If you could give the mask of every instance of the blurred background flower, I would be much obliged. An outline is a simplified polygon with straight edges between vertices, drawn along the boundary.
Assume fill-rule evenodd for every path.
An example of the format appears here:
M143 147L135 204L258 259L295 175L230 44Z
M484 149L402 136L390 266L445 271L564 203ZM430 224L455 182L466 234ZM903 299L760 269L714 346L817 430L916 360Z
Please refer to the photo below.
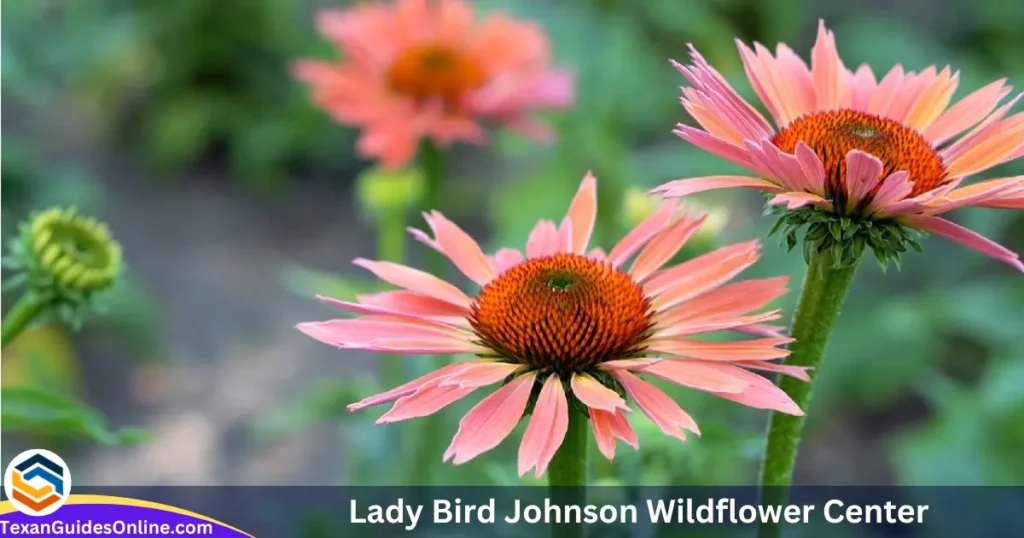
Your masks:
M110 313L61 343L59 329L27 333L18 353L4 353L4 394L31 363L34 375L54 376L118 426L137 425L152 433L148 443L127 448L81 443L59 449L83 484L320 484L399 481L369 462L393 456L392 445L372 427L373 414L348 415L343 406L378 388L372 362L311 342L293 329L294 320L320 317L308 298L317 293L346 299L372 289L348 260L376 252L375 231L353 211L354 181L370 163L354 157L355 132L334 124L308 101L307 89L289 77L292 59L335 54L314 30L314 12L347 4L336 0L185 0L153 2L138 0L11 0L4 4L2 215L5 240L17 233L14 224L42 206L72 204L110 224L124 248L130 278L111 300ZM682 57L692 41L748 101L752 100L732 38L810 49L818 18L827 18L846 60L884 70L897 61L910 70L947 62L962 69L958 95L1005 75L1014 86L1024 85L1024 38L1019 31L1024 5L990 0L916 0L845 4L820 0L648 0L487 0L473 3L481 14L503 9L548 31L556 63L577 73L577 103L549 120L559 137L549 146L503 131L485 151L454 145L445 186L446 214L488 245L522 244L533 222L563 212L586 169L602 179L599 207L622 207L627 186L646 190L675 178L740 172L721 160L679 142L670 132L677 122L693 123L678 104L679 76L666 59ZM925 253L907 258L900 273L863 268L830 346L797 470L797 483L1023 484L1024 465L1019 452L1024 429L1023 278L998 262L964 254L961 247L929 237ZM638 432L646 451L595 464L595 473L608 483L754 483L763 438L764 414L683 390L672 397L701 420L702 438L683 446L647 430ZM713 242L725 244L764 236L760 196L738 191L703 193L693 200L730 216ZM1015 212L965 209L952 218L1018 252L1024 250L1024 221ZM510 456L468 463L437 478L460 483L519 483ZM768 246L750 278L799 273L803 260ZM627 217L599 221L594 241L607 248L627 229ZM35 440L4 433L4 458ZM990 170L985 178L1024 173L1018 162ZM792 312L792 294L777 305ZM410 249L411 265L423 249ZM3 295L6 309L18 297Z

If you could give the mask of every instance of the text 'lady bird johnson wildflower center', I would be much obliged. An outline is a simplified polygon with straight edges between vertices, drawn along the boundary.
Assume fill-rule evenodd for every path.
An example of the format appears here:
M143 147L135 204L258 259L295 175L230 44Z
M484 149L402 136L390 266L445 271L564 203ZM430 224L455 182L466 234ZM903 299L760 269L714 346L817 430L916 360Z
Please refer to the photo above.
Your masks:
M702 499L677 498L667 499L648 499L636 504L575 505L554 503L548 498L539 504L523 502L519 499L506 499L500 503L493 498L481 504L468 503L456 498L451 500L435 499L428 504L408 503L402 499L387 505L376 504L362 505L355 499L350 500L350 522L354 524L378 524L401 525L408 531L415 530L421 522L436 524L488 524L503 523L516 525L529 524L575 523L634 524L645 522L659 524L691 524L714 525L775 523L804 524L821 521L831 524L899 524L910 525L923 523L930 506L919 504L899 504L889 501L879 504L852 504L839 499L831 499L818 504L761 505L739 502L734 498Z

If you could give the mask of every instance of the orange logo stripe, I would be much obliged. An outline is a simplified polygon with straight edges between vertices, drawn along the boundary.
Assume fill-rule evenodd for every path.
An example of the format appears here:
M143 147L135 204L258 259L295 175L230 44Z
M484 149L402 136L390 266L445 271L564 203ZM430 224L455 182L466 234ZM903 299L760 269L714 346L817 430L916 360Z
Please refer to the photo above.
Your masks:
M61 498L55 494L38 501L32 499L25 495L19 490L16 489L11 492L13 499L18 501L35 511L39 512L59 501Z
M40 488L33 487L31 484L23 480L22 476L18 471L14 470L12 473L12 485L14 490L19 490L23 493L36 499L41 499L54 492L54 488L50 483Z

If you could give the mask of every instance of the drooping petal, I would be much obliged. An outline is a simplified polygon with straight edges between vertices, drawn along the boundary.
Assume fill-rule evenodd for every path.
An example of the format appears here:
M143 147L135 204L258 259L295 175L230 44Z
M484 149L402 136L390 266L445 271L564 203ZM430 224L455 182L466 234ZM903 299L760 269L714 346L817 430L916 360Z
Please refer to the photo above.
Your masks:
M684 430L688 430L700 436L699 429L693 419L668 396L662 391L631 373L624 370L614 370L613 374L631 398L646 416L668 435L686 441Z
M661 319L665 324L678 323L684 320L705 318L712 319L737 316L760 309L789 291L787 287L790 279L787 275L773 278L744 280L726 285L698 296L662 314Z
M746 176L709 176L703 177L680 179L671 181L651 190L651 194L661 194L667 198L679 198L706 191L718 189L741 187L746 187L769 192L778 192L782 189L777 185L759 178Z
M370 396L347 406L348 411L357 411L364 408L388 403L413 393L430 381L445 377L479 362L488 361L488 359L474 359L450 364L391 390L378 394Z
M832 203L816 194L804 192L786 192L775 196L769 200L768 205L786 205L788 210L793 210L808 205L818 206L827 209L832 209Z
M1019 113L989 126L981 132L967 145L954 152L952 147L946 151L947 157L947 172L950 177L958 177L970 175L998 165L1024 147L1024 113Z
M606 387L593 377L584 373L577 373L571 377L571 388L575 397L590 408L609 412L613 412L619 409L628 410L625 400L614 391Z
M599 367L605 370L641 370L662 360L661 358L635 358L631 359L620 359L601 363Z
M775 372L793 377L808 382L812 381L807 371L812 367L795 366L762 361L739 361L731 364L749 369Z
M786 393L766 378L738 367L730 363L708 365L737 377L746 378L751 385L740 393L711 393L717 396L752 408L773 410L796 416L801 416L805 414Z
M383 280L391 284L441 300L463 308L468 308L471 301L461 290L454 286L429 273L391 262L381 261L372 261L361 258L357 258L353 263L370 271Z
M745 150L742 146L735 145L702 130L680 123L672 132L677 136L704 150L736 164L749 168L754 167Z
M600 451L609 461L613 460L616 446L616 439L621 439L636 450L639 446L636 435L622 411L610 412L594 409L590 409L590 419L595 438Z
M520 368L519 364L503 362L480 362L469 366L451 375L440 381L439 386L443 387L458 386L464 388L475 388L490 385L506 378Z
M751 384L747 381L710 367L701 361L687 360L665 360L644 368L642 372L676 384L703 391L721 393L740 393Z
M428 321L408 318L377 316L365 316L357 319L338 319L315 322L303 322L296 326L300 331L315 339L330 345L348 347L388 338L419 338L449 340L455 343L468 341L468 334L454 327Z
M1021 261L1019 255L983 236L950 221L936 217L916 215L904 216L905 222L920 229L946 238L1008 264L1020 271L1024 272L1024 265Z
M495 447L511 433L518 423L526 409L536 376L536 372L531 372L517 378L499 389L487 397L469 411L460 422L458 430L444 457L444 461L452 460L457 465L465 462Z
M534 409L520 445L518 461L518 473L520 477L526 474L531 468L535 468L535 477L542 476L562 443L567 432L569 417L568 402L558 375L551 375L545 382L539 394Z
M791 353L787 350L775 347L792 342L792 338L782 337L778 338L765 338L753 340L720 342L716 341L680 340L654 340L650 342L649 349L653 351L700 359L715 361L735 361L768 360L786 357Z
M445 378L438 378L427 382L413 393L397 400L391 410L380 417L375 423L379 425L393 423L410 419L424 417L435 413L473 392L479 387L441 386Z
M459 326L465 328L470 327L467 318L469 311L461 307L425 295L410 291L390 291L374 294L370 294L357 296L358 304L327 297L317 296L317 300L349 312L367 315L380 315L404 317L426 320Z
M964 187L951 190L948 194L927 203L929 214L939 214L963 207L984 205L989 202L1014 195L1024 188L1024 176L1015 176L1007 178L995 179L975 183Z

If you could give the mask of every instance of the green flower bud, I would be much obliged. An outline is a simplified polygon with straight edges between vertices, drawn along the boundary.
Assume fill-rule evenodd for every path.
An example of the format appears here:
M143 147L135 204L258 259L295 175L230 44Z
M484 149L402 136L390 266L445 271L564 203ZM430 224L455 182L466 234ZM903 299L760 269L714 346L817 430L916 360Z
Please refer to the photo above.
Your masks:
M5 259L5 265L17 273L8 283L27 287L26 291L68 323L77 326L85 309L93 304L96 295L111 288L117 281L123 270L122 247L113 239L106 225L92 218L79 215L75 208L56 207L34 214L30 220L20 226L20 235L11 245L10 256Z
M357 198L364 209L372 216L377 219L397 214L404 214L420 205L425 194L426 184L426 179L422 171L416 168L409 168L398 170L391 170L375 167L362 172L357 181Z

